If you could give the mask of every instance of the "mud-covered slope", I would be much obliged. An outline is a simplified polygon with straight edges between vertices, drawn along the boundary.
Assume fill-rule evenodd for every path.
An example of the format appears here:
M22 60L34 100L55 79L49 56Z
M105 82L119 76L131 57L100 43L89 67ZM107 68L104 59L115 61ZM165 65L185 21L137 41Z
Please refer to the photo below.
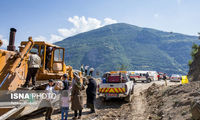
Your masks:
M156 120L192 120L192 115L190 111L190 108L191 102L195 100L196 99L200 99L200 82L191 82L190 84L173 86L168 87L160 86L156 84L154 84L146 90L146 98L148 102L148 106L149 106L147 111L151 113L150 114L149 119Z

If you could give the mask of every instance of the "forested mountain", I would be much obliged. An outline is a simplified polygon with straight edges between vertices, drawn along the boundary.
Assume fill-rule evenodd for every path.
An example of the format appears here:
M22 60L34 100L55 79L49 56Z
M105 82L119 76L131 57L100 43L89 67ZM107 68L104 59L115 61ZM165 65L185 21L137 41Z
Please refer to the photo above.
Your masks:
M157 30L148 28L143 28L128 24L122 23L115 24L109 25L94 30L76 35L65 39L54 44L61 46L65 48L65 63L71 65L75 68L79 69L81 64L88 65L93 67L97 70L102 71L119 70L122 66L128 70L153 70L165 72L170 73L174 73L187 74L188 70L188 62L190 58L191 47L193 43L198 43L198 38L195 36L191 36L177 33L167 32Z

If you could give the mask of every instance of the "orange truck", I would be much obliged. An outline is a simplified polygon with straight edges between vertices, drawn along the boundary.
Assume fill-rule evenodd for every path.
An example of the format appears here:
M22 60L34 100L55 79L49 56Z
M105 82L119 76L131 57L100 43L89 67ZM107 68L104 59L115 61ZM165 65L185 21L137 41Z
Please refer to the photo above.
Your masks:
M134 82L131 80L129 78L126 71L110 71L112 72L107 72L106 75L103 76L103 79L101 83L99 84L98 85L98 95L101 96L106 100L110 98L116 98L123 97L125 101L130 102L131 100L131 98L134 92Z

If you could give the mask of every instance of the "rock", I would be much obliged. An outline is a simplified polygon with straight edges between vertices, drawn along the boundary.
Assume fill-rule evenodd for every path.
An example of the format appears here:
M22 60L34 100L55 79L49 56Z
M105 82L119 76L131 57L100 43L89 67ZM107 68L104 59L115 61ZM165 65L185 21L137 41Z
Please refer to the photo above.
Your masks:
M197 101L192 102L191 107L192 118L195 120L199 120L200 118L200 101L199 100Z

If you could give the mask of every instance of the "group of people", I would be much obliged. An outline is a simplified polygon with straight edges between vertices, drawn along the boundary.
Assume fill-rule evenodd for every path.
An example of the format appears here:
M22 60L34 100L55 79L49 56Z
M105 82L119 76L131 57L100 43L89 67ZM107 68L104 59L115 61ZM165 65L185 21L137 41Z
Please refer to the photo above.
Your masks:
M71 83L69 82L67 74L62 75L62 80L63 88L58 91L61 92L60 102L61 108L61 119L63 120L67 120L70 102L71 102L71 108L74 112L74 116L73 118L74 120L79 119L81 119L82 113L83 107L84 109L83 103L83 99L82 92L85 88L86 84L88 86L86 90L87 98L87 108L91 108L91 113L95 113L95 108L94 104L96 97L96 92L97 84L94 78L92 77L93 75L94 68L87 69L90 67L81 65L81 71L83 75L84 73L84 80L87 82L81 82L81 80L79 76L75 74L73 79ZM36 76L41 64L41 59L37 54L37 52L32 51L30 55L29 54L28 67L28 71L26 81L23 87L28 87L30 81L32 78L32 85L35 86ZM51 120L51 116L53 112L53 109L52 100L46 100L45 102L49 104L45 107L46 109L45 119L47 120ZM48 84L46 88L46 91L50 93L56 93L57 88L55 87L58 83L51 79L50 79ZM48 63L50 59L46 58L46 63ZM52 53L50 51L52 50L48 49L48 53ZM47 65L45 65L45 68L47 68ZM89 75L88 73L89 70Z
M62 78L63 86L64 87L60 90L61 94L60 100L61 110L61 120L67 120L70 103L71 103L71 110L75 111L74 112L74 116L73 118L74 120L79 119L81 119L82 113L82 111L84 107L83 101L83 97L82 93L85 88L86 85L87 85L86 93L87 95L87 104L86 102L87 108L90 108L90 113L95 113L95 106L96 92L97 84L94 78L90 76L88 76L85 78L84 79L86 80L86 84L85 84L81 82L79 77L75 75L73 76L75 76L71 83L69 82L67 74L64 74ZM53 80L49 80L49 84L46 88L46 89L48 92L52 92L56 90L55 86L56 86L55 82ZM45 116L46 120L51 120L51 115L53 112L53 106L48 106L46 111L46 115Z
M88 73L89 77L90 76L93 76L94 68L92 66L89 70L89 65L88 67L87 65L84 67L83 63L81 66L81 70L82 74L84 74L86 77ZM88 72L88 70L89 71L89 75Z

